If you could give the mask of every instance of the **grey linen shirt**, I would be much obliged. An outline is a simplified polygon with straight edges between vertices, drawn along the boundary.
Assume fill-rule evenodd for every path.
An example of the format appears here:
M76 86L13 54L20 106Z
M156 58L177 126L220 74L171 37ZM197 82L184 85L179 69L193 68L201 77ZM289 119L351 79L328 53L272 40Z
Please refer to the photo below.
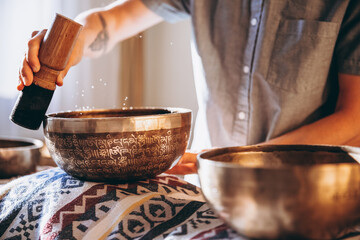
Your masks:
M333 113L338 95L338 72L356 75L360 75L360 3L356 0L179 0L142 0L148 7L169 22L174 22L191 17L194 41L196 45L196 53L193 60L195 64L195 83L197 90L199 108L195 131L194 144L197 149L216 147L246 145L259 143L281 135Z

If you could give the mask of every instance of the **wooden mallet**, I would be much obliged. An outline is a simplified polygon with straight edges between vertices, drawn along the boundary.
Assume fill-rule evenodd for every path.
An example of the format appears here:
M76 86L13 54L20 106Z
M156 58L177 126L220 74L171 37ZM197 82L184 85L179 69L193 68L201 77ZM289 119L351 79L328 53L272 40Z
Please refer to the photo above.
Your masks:
M47 32L40 47L39 54L39 58L41 66L40 71L34 74L34 79L33 84L24 87L19 96L10 116L10 119L15 123L23 127L34 130L38 129L43 121L44 117L52 98L56 85L56 80L61 71L65 69L77 39L82 28L82 25L57 13L50 29Z

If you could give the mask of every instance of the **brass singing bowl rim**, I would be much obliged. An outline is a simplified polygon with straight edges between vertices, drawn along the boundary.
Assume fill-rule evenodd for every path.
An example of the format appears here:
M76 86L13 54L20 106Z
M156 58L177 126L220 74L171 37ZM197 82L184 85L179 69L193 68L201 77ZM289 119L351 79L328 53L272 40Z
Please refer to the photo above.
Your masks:
M131 132L179 128L184 126L184 115L188 115L191 118L192 111L190 109L173 107L122 107L124 108L87 110L70 111L66 111L46 114L44 121L44 130L48 132L71 133L81 133L124 132Z
M247 170L245 169L258 170L280 170L288 171L292 169L302 170L306 171L310 168L316 169L317 168L324 168L346 166L356 167L360 168L360 148L351 146L329 145L316 145L294 144L292 145L257 145L241 146L217 148L206 151L197 156L197 161L198 169L202 163L203 164L215 166L223 168L233 168ZM349 154L353 161L343 161L339 160L338 162L308 163L302 164L290 163L286 163L275 166L268 165L256 166L245 166L233 161L228 162L222 161L222 156L234 153L235 154L260 153L272 153L276 152L295 152L303 153L306 152L322 153Z
M12 151L24 151L42 148L44 144L43 143L42 141L34 138L21 137L5 136L0 135L0 150L1 152ZM8 144L4 147L3 143Z

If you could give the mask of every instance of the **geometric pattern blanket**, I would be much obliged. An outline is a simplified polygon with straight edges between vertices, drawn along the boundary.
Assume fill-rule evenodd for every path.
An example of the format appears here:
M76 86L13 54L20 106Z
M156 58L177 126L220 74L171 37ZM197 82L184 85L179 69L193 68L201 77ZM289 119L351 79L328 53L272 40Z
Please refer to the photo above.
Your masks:
M111 184L83 181L73 177L58 168L53 168L16 179L0 187L0 239L14 240L19 239L92 239L172 239L244 239L226 226L207 205L202 196L199 188L175 176L163 174L151 179L125 184Z

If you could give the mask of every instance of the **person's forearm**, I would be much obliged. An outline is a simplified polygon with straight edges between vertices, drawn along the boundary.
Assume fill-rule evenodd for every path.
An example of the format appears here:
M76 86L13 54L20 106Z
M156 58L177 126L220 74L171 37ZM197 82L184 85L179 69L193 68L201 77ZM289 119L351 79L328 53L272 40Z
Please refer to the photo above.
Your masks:
M162 18L152 12L139 0L131 0L129 1L118 1L104 8L93 9L83 13L76 17L76 21L80 22L84 26L80 41L83 41L83 55L87 57L97 57L111 50L118 42L128 38L162 21Z
M320 144L345 145L360 146L360 99L359 95L360 89L360 76L353 75L339 74L339 94L335 113L332 114L311 124L307 125L264 143L267 144Z
M325 118L319 120L311 124L307 125L266 142L264 144L320 144L341 145L345 145L360 146L359 128L354 119L345 112L337 112Z

